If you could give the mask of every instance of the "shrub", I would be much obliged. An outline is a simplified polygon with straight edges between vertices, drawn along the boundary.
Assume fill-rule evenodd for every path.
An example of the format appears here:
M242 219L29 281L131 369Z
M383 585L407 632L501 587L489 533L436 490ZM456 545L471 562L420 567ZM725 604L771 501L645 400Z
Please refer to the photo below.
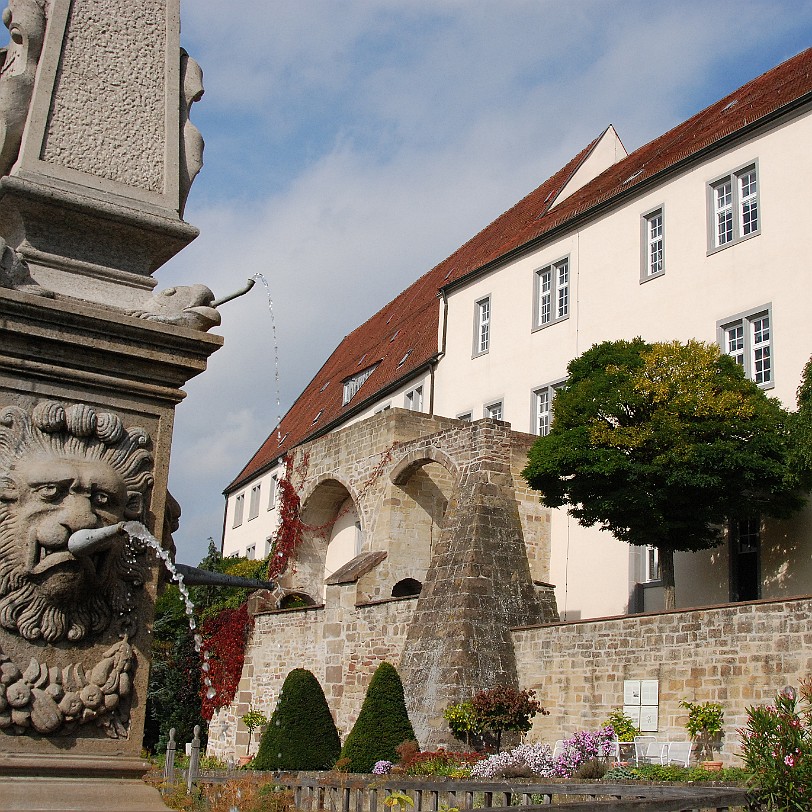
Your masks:
M639 780L641 776L638 773L634 768L617 766L610 769L603 775L603 779L609 781L620 781Z
M562 777L571 777L579 767L587 761L604 758L613 752L614 730L610 727L605 727L595 732L587 731L578 731L569 738L564 741L563 751L555 762L555 775Z
M472 778L487 780L502 777L514 777L521 773L548 778L557 775L549 746L541 743L523 745L490 756L474 765L470 772Z
M591 759L582 763L574 772L572 778L580 780L598 780L604 777L607 771L607 767L603 761L596 759Z
M712 759L713 754L713 743L721 733L723 729L724 712L721 705L713 702L695 703L682 700L679 705L688 711L688 720L685 726L691 738L698 742L700 758Z
M481 754L472 752L464 753L442 750L432 752L416 752L407 760L402 760L400 766L407 775L441 775L459 778L466 777L470 774L471 766L485 757Z
M812 683L807 681L801 685L800 699L793 689L777 694L774 706L747 708L748 719L747 726L739 731L742 741L743 760L756 786L755 794L767 810L807 810L812 808Z
M624 712L621 708L615 708L610 713L604 724L605 727L612 727L615 735L618 740L624 742L632 742L635 736L641 735L641 731L635 726L633 720L628 716Z
M532 718L539 712L545 715L549 714L535 698L535 692L531 690L520 691L510 686L502 685L490 689L481 691L474 696L471 702L475 718L475 723L479 730L491 732L495 737L497 754L501 748L501 736L504 731L527 732L532 724Z
M390 663L382 662L376 670L369 685L360 713L341 751L341 757L349 759L348 772L369 773L376 762L382 760L395 761L397 756L396 747L402 743L416 738L406 709L402 683L396 670Z
M318 770L331 768L339 755L340 740L322 689L314 675L306 669L294 669L287 676L271 719L262 737L259 749L252 766L261 770Z
M450 730L455 737L470 746L472 737L478 736L482 732L479 719L470 700L448 705L443 714L444 718L448 721Z

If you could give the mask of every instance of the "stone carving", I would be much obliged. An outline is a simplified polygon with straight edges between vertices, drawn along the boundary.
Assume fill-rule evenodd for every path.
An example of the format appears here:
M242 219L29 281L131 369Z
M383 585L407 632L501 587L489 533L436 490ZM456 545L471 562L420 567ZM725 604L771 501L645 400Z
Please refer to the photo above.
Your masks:
M0 236L0 288L8 288L47 297L54 298L54 293L43 288L33 279L28 266L21 254L15 251Z
M0 51L0 175L7 175L17 158L31 100L37 66L41 53L46 25L45 0L10 0L2 15L2 21L9 31L11 40L8 46Z
M137 623L135 591L149 576L144 543L130 539L120 531L125 520L141 520L147 492L153 483L149 436L140 428L126 429L118 416L81 403L69 406L53 401L42 401L29 413L15 406L0 411L0 626L30 641L75 643L107 630L114 616L120 621L118 632L133 635Z
M132 688L131 673L134 667L134 655L126 637L106 651L88 676L79 663L73 663L63 668L51 667L33 658L24 672L0 650L0 730L18 734L34 731L46 735L71 734L81 725L91 722L102 728L109 738L127 737L127 715L121 707L121 700L129 696Z
M145 304L142 310L128 311L130 315L147 320L205 331L220 324L221 320L220 314L213 305L215 296L209 288L201 284L168 288L152 296Z
M181 71L180 128L181 134L179 172L180 203L179 212L182 217L189 191L193 182L203 165L204 140L199 130L188 118L192 104L200 100L204 93L202 70L197 62L189 56L185 49L181 48Z

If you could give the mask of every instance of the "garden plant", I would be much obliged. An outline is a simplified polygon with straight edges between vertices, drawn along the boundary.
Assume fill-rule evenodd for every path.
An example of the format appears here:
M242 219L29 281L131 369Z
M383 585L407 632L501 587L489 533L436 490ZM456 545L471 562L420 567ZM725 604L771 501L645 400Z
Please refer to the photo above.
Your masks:
M376 762L384 760L394 762L397 758L397 747L402 743L416 739L405 704L403 685L396 669L390 663L382 662L373 675L358 717L341 750L341 760L347 759L346 767L349 772L370 773Z
M766 809L775 812L806 812L812 808L812 682L806 681L802 683L798 692L791 688L785 689L776 696L774 705L747 708L748 720L746 727L739 731L742 742L742 757L756 796Z
M691 738L698 742L700 759L704 758L708 762L713 760L714 745L723 731L724 711L720 704L712 702L694 703L682 699L679 705L688 711L688 719L685 726Z
M295 669L286 676L275 710L261 740L259 750L252 764L254 768L262 770L319 770L331 768L339 756L340 740L322 689L316 677L307 669Z
M500 685L493 688L481 691L475 695L471 701L474 718L473 725L479 731L492 734L495 739L497 754L500 750L503 731L522 733L529 731L532 725L532 720L537 713L549 714L535 698L535 692L531 690L520 690L507 685Z

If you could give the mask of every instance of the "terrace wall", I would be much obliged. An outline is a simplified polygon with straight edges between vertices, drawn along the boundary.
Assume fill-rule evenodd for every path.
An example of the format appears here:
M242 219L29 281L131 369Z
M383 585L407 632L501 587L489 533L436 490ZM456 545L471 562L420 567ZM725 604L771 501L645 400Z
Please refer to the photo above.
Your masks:
M766 600L729 605L521 628L512 631L521 687L534 689L551 715L537 718L528 738L552 742L579 729L593 729L601 725L612 708L623 706L624 680L659 680L659 737L665 740L686 740L686 713L679 705L680 700L720 702L725 710L725 730L721 752L724 763L741 766L737 729L745 725L748 705L771 704L776 693L787 684L795 686L812 672L812 602L809 596L791 600Z

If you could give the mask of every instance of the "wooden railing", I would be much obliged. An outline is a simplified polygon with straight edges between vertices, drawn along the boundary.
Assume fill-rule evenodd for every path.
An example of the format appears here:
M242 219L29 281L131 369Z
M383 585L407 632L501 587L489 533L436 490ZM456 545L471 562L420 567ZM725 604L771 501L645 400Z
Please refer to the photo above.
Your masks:
M333 773L267 773L262 775L275 784L292 792L295 808L304 812L389 812L385 799L396 791L407 793L414 802L413 812L460 811L486 809L490 812L515 812L519 805L526 811L561 808L569 812L587 812L606 809L611 812L681 812L685 810L711 810L750 809L747 792L744 788L714 786L654 785L637 782L620 783L606 782L575 783L563 780L534 781L522 779L491 782L399 776L373 776ZM207 781L218 780L213 773L201 775L198 780Z

